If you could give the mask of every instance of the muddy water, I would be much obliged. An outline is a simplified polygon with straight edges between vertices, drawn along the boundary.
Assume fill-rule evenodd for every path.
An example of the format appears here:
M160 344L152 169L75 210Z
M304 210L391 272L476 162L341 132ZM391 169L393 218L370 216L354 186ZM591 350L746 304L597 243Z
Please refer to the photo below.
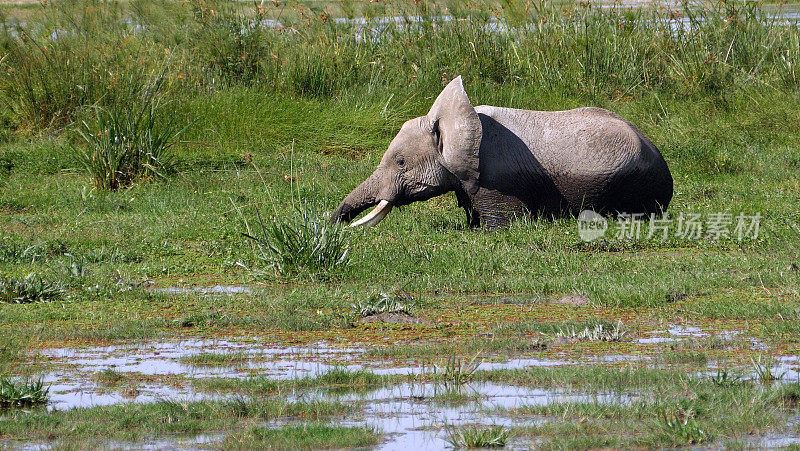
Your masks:
M416 374L425 370L420 366L390 366L385 362L365 360L364 348L338 348L322 342L304 346L279 347L252 339L192 340L149 342L120 346L48 349L42 352L54 369L45 374L45 381L51 385L49 409L64 409L130 402L153 402L163 399L191 401L221 396L192 390L191 379L208 377L243 378L256 376L277 379L287 379L318 376L334 368L363 369L382 374ZM487 383L472 383L459 387L456 395L452 388L437 384L404 383L361 393L338 394L324 389L310 390L292 395L292 400L326 400L364 404L341 423L348 425L370 425L383 432L388 439L378 448L385 449L440 449L446 446L446 426L469 424L531 426L544 421L539 418L513 418L504 414L504 410L527 405L542 405L557 402L629 403L637 399L635 393L584 393ZM551 359L521 358L500 362L482 362L479 370L503 369L648 360L642 356L610 355L583 362ZM202 436L195 438L155 437L147 443L120 444L124 447L157 449L167 447L208 448L222 440L223 436ZM186 363L185 358L204 353L234 353L248 357L245 361L232 366L193 365ZM778 356L773 362L773 370L787 381L800 381L800 362L796 356ZM709 336L711 332L689 327L671 326L665 330L653 333L651 338L672 338L676 340ZM107 368L140 381L129 386L125 381L118 387L107 387L95 381L94 376ZM761 436L757 445L791 442L793 436ZM524 448L531 444L511 442L510 449ZM706 374L713 374L718 365L712 362Z

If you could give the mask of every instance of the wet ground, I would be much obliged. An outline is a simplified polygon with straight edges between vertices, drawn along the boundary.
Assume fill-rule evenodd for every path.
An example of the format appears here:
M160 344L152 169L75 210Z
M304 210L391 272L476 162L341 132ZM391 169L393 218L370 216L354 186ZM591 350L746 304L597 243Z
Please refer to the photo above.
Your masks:
M578 391L566 388L539 387L508 383L473 381L456 385L431 382L420 375L442 370L447 355L380 352L412 344L448 344L465 339L498 335L497 321L534 313L554 323L580 318L605 318L601 311L583 303L550 302L504 296L470 298L460 311L437 310L436 317L419 314L420 324L393 324L365 323L334 331L284 335L235 336L215 338L166 339L100 346L50 347L31 353L32 361L42 368L42 380L50 386L48 411L129 403L150 403L162 400L179 401L215 400L242 395L206 388L197 380L254 378L286 381L316 377L334 370L364 370L377 375L404 375L394 382L345 393L324 388L293 389L281 396L291 401L334 401L355 406L350 414L335 420L336 424L371 426L383 433L385 439L376 449L441 449L447 446L447 427L462 425L501 425L512 428L538 426L552 418L512 415L515 408L573 402L629 405L641 398L636 391ZM625 324L626 334L616 342L591 342L551 337L548 346L520 351L479 352L474 361L477 371L589 365L655 367L686 363L665 360L664 354L689 354L700 348L709 358L691 364L685 371L699 378L710 378L722 371L730 371L745 381L758 378L750 356L765 356L763 363L778 379L775 384L800 382L800 359L755 336L744 324L658 322L621 310L612 314ZM145 449L200 449L220 446L225 434L212 433L195 436L153 437L138 443L111 443L124 448ZM253 294L252 287L220 286L153 289L175 295L222 297ZM786 433L759 433L747 438L748 445L763 448L781 447L800 442L796 427L790 423ZM47 449L51 444L11 441L0 438L0 447ZM531 437L511 439L507 448L522 449L530 447ZM518 339L535 341L527 331ZM748 358L735 359L736 355L746 353ZM488 318L490 327L480 323Z
M319 376L335 368L369 371L376 374L418 374L432 369L398 360L369 360L364 347L337 347L323 341L301 346L279 346L250 338L220 340L195 339L172 341L157 341L113 346L45 349L39 352L48 369L43 378L50 386L50 401L46 408L61 410L129 402L154 402L160 400L188 400L218 399L229 395L195 390L191 381L202 378L238 378L260 377L283 380ZM405 382L356 393L338 393L323 389L311 389L288 395L293 400L323 400L364 405L343 421L344 425L371 425L384 433L385 441L378 449L440 449L447 446L445 427L469 424L500 425L511 427L536 425L546 420L539 418L514 418L503 413L508 409L567 401L627 404L637 400L637 393L594 392L589 393L482 382L472 382L454 387L438 383ZM481 362L476 369L482 370L639 362L648 361L651 357L628 355L603 355L579 360L526 357ZM196 437L163 438L135 444L118 444L124 447L159 449L164 447L203 448L220 442L225 437L213 434ZM707 336L712 332L696 327L671 325L666 330L655 330L634 341L641 344L666 343ZM800 363L797 356L775 356L771 368L785 381L800 381ZM800 443L800 436L791 433L754 437L753 445L769 447ZM236 363L226 365L193 363L191 358L208 354L237 355ZM97 377L110 370L125 377L126 384L114 384ZM706 371L698 376L713 375L717 368L725 367L724 363L710 362ZM48 445L14 442L15 446L40 448ZM510 449L523 448L531 443L511 441ZM753 373L744 373L745 379L754 377Z

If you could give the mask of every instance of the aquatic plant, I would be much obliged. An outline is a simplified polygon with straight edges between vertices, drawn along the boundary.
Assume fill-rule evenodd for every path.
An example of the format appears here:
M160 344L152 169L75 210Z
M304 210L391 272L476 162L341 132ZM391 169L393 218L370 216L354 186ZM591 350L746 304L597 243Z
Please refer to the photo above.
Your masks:
M756 381L757 380L764 383L770 383L782 379L786 372L777 373L775 368L773 366L773 356L768 354L765 358L763 355L759 355L757 359L750 358L755 374Z
M509 439L513 435L511 430L501 425L483 426L477 426L471 425L462 427L450 426L446 426L446 435L445 440L456 448L475 448L498 447L504 447Z
M45 387L41 379L36 381L27 380L17 381L7 377L0 377L0 407L27 407L46 403L48 399L49 387Z
M716 374L711 376L710 381L716 386L722 387L726 387L734 385L742 381L742 375L730 373L729 371L718 368Z
M601 322L592 326L587 326L582 330L578 330L573 326L560 329L555 332L555 337L562 338L575 339L581 341L620 341L628 332L623 328L621 320L612 328L608 329Z
M125 378L121 373L111 368L107 368L103 370L98 372L93 375L94 380L101 384L110 385L115 385L121 383Z
M480 354L477 354L469 360L460 358L455 355L449 356L441 366L437 365L433 365L432 373L436 379L450 385L459 386L467 383L472 380L482 361Z

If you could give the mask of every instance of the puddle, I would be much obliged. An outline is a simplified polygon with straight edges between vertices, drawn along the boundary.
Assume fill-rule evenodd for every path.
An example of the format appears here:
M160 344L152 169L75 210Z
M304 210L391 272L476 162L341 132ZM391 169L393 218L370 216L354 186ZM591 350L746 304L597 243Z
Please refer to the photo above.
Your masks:
M192 340L149 342L118 346L50 349L40 352L60 369L46 374L44 381L52 385L49 409L64 409L132 402L152 402L163 399L192 400L217 398L221 395L194 392L188 379L210 377L240 378L257 376L273 379L287 379L318 376L335 368L365 369L378 374L414 374L432 370L428 366L404 364L390 367L391 361L364 361L365 348L339 348L322 342L301 346L278 347L252 339ZM457 396L440 383L404 383L360 393L338 393L320 388L292 394L291 400L329 400L364 405L352 412L342 424L376 426L388 438L378 449L441 449L447 447L445 426L469 424L500 425L515 427L542 424L543 418L511 416L504 411L526 405L537 406L558 402L630 403L638 399L635 393L602 392L589 394L566 390L506 385L489 382L474 382L461 387ZM478 370L510 369L647 360L647 356L607 355L592 358L584 362L530 357L480 363ZM93 374L106 369L146 376L180 376L188 381L172 378L172 384L153 382L147 377L132 394L105 388L92 379ZM210 435L196 439L161 437L137 444L116 444L124 448L153 449L176 447L204 447L222 440L222 436ZM187 364L180 359L204 353L236 353L250 358L232 367L219 367ZM796 356L774 356L773 367L778 375L783 373L782 383L800 381L800 359ZM693 327L670 326L666 331L656 331L653 338L672 338L708 336L709 332ZM794 435L761 436L755 446L772 446L776 443L794 443ZM507 446L511 449L526 449L530 443L512 442ZM713 362L700 377L708 377L719 363ZM752 368L744 368L747 379Z
M60 369L44 374L44 381L50 385L51 400L47 408L62 410L130 402L153 402L165 399L188 401L215 398L221 395L194 392L188 379L210 377L240 378L257 376L273 379L286 379L318 376L334 368L365 369L378 374L415 374L432 369L423 365L388 366L386 361L362 361L366 348L337 348L321 342L304 346L277 347L254 340L192 340L145 342L136 344L96 347L47 349L40 352ZM544 420L533 418L512 418L503 414L503 410L528 405L542 405L562 401L614 403L628 403L633 395L606 393L591 394L487 383L470 383L460 388L460 396L454 396L441 384L400 384L363 393L342 394L320 389L293 394L293 400L321 399L352 403L364 403L363 411L359 409L342 424L374 426L386 434L387 440L379 449L440 449L447 446L445 426L471 424L518 426L535 425ZM179 438L159 438L135 444L116 443L122 448L153 449L176 447L201 447L222 439L217 436L202 436L198 440ZM93 380L93 374L107 369L143 377L145 381L138 384L132 392L104 386ZM479 370L509 369L577 364L567 360L519 358L502 361L481 362ZM243 353L248 359L231 367L217 367L184 363L183 358L206 353ZM171 383L152 382L144 376L180 376L187 379L173 378ZM511 443L510 449L519 448Z
M386 361L354 362L365 354L365 349L332 347L322 342L307 346L271 347L253 341L239 342L228 340L185 340L176 342L155 342L133 345L81 348L61 348L44 350L40 353L52 362L82 373L93 373L107 369L123 373L139 373L147 375L178 375L196 378L213 377L244 378L256 375L279 379L288 379L307 376L312 377L327 372L336 367L354 370L364 369L379 374L417 374L427 369L420 365L410 366L386 366ZM484 362L480 364L480 370L509 369L576 364L568 361L532 358L521 358L498 362ZM231 366L194 365L184 362L180 359L206 353L215 354L237 353L246 355L249 359Z
M229 295L238 294L247 294L252 293L252 289L246 286L232 285L216 285L212 287L166 287L154 288L152 291L160 293L175 294L189 294L193 293L208 294L225 294Z
M674 342L689 338L701 338L709 336L708 332L704 331L698 327L670 325L667 330L659 331L652 331L647 333L654 336L637 339L636 342L643 344L648 344ZM725 335L730 338L734 335Z
M119 373L147 376L180 376L188 379L213 377L234 378L262 377L282 380L317 376L336 368L352 370L367 370L380 375L397 375L418 374L432 369L422 365L388 366L386 361L360 361L366 350L359 348L336 348L324 343L317 343L306 346L276 347L251 340L182 340L84 348L59 348L43 350L39 353L60 369L44 374L44 382L51 384L51 408L62 409L113 404L121 402L150 402L162 399L205 399L203 395L184 387L145 382L136 385L137 392L123 394L95 382L92 377L103 370L112 370ZM532 358L521 358L498 362L482 362L478 370L512 369L576 364L568 361ZM184 362L184 358L204 354L228 354L245 355L247 359L230 366L195 365Z
M540 418L511 417L502 413L502 409L510 409L525 406L540 406L558 402L596 402L608 404L629 403L635 399L635 395L620 395L610 392L594 394L576 393L564 390L548 390L504 385L492 383L471 383L459 388L458 393L464 395L466 401L457 406L447 402L448 389L440 384L404 384L380 389L365 395L342 395L338 398L334 395L327 398L349 401L367 400L362 419L347 422L352 425L374 425L388 436L388 440L377 448L387 450L428 449L442 449L447 447L445 427L469 424L498 425L510 427L534 426L546 421ZM506 447L512 449L529 449L529 444L512 443Z

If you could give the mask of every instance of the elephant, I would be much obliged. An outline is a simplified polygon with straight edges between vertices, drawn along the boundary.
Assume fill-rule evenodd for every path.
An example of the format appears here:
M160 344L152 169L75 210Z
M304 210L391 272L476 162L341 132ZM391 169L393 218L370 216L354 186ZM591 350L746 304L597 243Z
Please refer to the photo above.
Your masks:
M658 213L666 210L673 194L673 180L667 164L656 146L627 120L605 109L590 107L561 111L535 111L489 106L472 107L460 76L449 82L434 102L428 114L405 122L389 146L376 170L346 197L331 217L332 222L350 222L364 210L376 206L373 211L350 226L375 225L385 218L394 206L402 206L454 191L459 206L465 210L468 224L473 227L484 226L491 229L508 224L513 218L525 215L559 217L574 215L587 208L602 214L625 213Z

